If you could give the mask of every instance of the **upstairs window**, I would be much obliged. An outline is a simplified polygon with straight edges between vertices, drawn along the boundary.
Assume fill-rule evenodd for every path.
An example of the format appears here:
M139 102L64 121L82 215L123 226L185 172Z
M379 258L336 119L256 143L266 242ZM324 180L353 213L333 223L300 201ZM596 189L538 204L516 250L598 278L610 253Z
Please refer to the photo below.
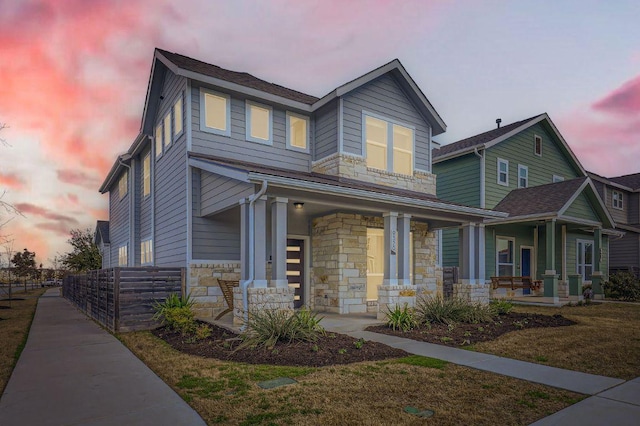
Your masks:
M500 158L497 158L497 183L500 185L507 186L509 185L508 180L509 169L509 165L508 161Z
M552 178L552 182L554 183L561 182L565 180L563 176L555 175L553 175Z
M164 123L163 127L164 127L163 139L165 148L169 147L172 141L171 128L171 113L169 112L164 118L163 123Z
M528 187L528 167L523 165L518 165L518 188L524 188Z
M150 152L144 158L142 164L143 186L142 191L144 198L150 194Z
M156 126L155 135L155 152L156 158L160 157L162 155L163 149L163 124L161 123Z
M146 239L141 242L141 257L140 261L141 265L149 265L153 263L153 241L150 239Z
M121 176L118 182L118 186L119 198L121 199L127 195L128 191L128 172L126 169Z
M246 139L250 141L269 144L272 144L272 108L267 106L261 105L247 101L246 104Z
M182 100L181 95L176 101L173 107L173 124L174 136L179 136L183 129Z
M118 252L118 266L124 267L123 266L128 266L128 254L127 245L124 245L119 247Z
M540 156L542 156L542 137L537 135L534 135L534 151L535 155Z
M230 136L230 96L200 88L200 129L203 131Z
M406 126L392 123L385 120L366 115L364 117L364 136L367 166L373 168L392 172L405 175L413 175L414 149L414 130Z
M622 210L623 208L623 193L619 191L612 191L612 204L614 208Z
M287 113L287 148L307 152L309 151L309 121L308 117L303 116L288 112Z

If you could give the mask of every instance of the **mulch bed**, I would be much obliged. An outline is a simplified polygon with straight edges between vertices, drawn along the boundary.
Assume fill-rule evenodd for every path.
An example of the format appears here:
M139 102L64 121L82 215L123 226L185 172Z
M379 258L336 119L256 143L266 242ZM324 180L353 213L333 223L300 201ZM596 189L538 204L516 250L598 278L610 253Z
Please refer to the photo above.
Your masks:
M405 332L398 330L393 330L385 325L371 326L366 329L368 331L432 343L450 346L466 346L485 341L493 340L506 333L526 329L548 327L559 327L573 325L577 323L558 314L552 316L537 314L512 312L499 316L494 322L474 324L457 324L450 326L442 324L432 324L430 328L422 327Z
M193 342L179 333L163 327L152 331L154 335L164 340L175 349L188 354L227 361L255 364L320 367L329 365L346 364L365 361L374 361L409 356L407 352L377 342L367 341L358 349L357 339L339 333L328 333L320 338L315 342L287 343L278 343L273 349L260 348L233 350L241 343L237 335L227 330L211 324L212 334L208 338Z

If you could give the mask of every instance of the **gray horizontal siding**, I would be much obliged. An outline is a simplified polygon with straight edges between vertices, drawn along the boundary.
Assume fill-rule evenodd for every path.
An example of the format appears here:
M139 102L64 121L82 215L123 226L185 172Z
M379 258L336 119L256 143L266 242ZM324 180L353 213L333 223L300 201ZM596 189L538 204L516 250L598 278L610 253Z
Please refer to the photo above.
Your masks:
M129 195L124 196L124 198L120 199L118 184L119 179L116 179L109 193L109 220L111 264L112 267L118 266L118 250L120 246L129 244Z
M628 218L628 212L630 199L629 195L631 195L626 191L607 187L606 194L605 204L609 211L612 217L616 223L627 224L629 223ZM613 208L613 190L623 193L623 209Z
M138 169L139 183L136 188L139 195L140 202L139 207L138 235L137 249L138 255L136 258L136 265L140 264L140 243L152 236L152 204L151 193L147 197L143 197L143 161L146 154L151 150L146 149L139 155L139 164ZM153 158L151 158L151 163L153 167Z
M629 195L628 212L628 222L632 224L636 224L640 223L640 193L633 193Z
M612 238L610 241L610 267L613 268L640 267L640 234L629 231L626 231L625 235L622 239Z
M185 131L180 137L164 150L162 157L155 159L154 181L155 197L155 230L154 253L156 266L185 266L187 242L186 233L187 226L186 219L186 142ZM168 112L178 97L182 95L186 87L186 80L168 71L164 83L163 93L164 97L160 105L156 122Z
M315 115L315 139L314 160L318 160L329 156L338 152L338 102L335 100L318 110Z
M231 96L231 136L219 135L200 130L200 116L201 112L200 99L200 87L194 82L192 89L192 151L209 155L254 163L274 167L284 168L299 171L309 171L311 155L307 153L286 149L286 111L273 106L273 145L269 145L246 141L245 98ZM313 132L310 132L311 136L310 146L313 146Z
M205 216L213 212L232 207L237 205L240 199L249 196L255 192L254 185L242 182L229 178L201 171L201 194L200 215Z
M429 128L428 124L401 88L392 75L386 74L346 95L343 101L343 150L348 153L362 155L363 150L362 143L362 112L367 111L415 127L415 168L430 171L431 162L429 148Z

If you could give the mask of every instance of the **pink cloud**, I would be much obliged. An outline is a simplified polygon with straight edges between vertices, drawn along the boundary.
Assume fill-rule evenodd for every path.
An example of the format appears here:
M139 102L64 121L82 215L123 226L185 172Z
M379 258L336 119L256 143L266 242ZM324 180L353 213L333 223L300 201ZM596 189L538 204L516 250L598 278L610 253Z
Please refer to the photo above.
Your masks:
M90 190L97 190L101 183L101 179L94 175L89 175L89 174L79 170L63 169L65 170L57 170L57 176L59 181L69 184L79 186L86 188ZM75 200L77 201L77 196L75 196Z
M626 116L637 116L640 111L640 74L638 76L622 85L622 86L606 96L602 99L593 104L593 109L605 112L609 112Z
M57 213L50 210L46 208L42 207L29 203L18 203L14 205L21 213L28 217L30 215L58 222L65 224L70 231L70 226L77 226L79 222L73 217Z
M4 173L0 172L0 189L5 188L15 189L19 190L24 188L25 184L24 180L21 177L14 173Z

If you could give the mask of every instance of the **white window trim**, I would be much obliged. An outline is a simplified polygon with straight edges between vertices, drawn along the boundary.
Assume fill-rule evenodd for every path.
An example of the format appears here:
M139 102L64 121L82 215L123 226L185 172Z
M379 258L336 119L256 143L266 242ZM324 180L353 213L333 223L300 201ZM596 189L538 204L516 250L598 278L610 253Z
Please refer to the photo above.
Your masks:
M286 149L300 152L309 153L310 151L310 121L309 117L299 114L293 112L287 111L286 114ZM307 121L306 122L306 148L302 148L295 146L291 144L290 118L293 117Z
M226 136L231 136L231 109L230 105L231 103L231 99L229 95L208 89L204 88L200 88L200 130L204 132ZM226 129L224 130L208 127L206 125L205 94L209 94L224 98L225 98L226 102L226 123L225 125Z
M563 182L565 180L564 176L556 175L554 175L556 174L552 175L552 183Z
M528 186L528 166L518 164L518 188L527 188ZM526 181L526 185L525 186L521 186L520 180L522 178L520 174L521 170L525 170L526 171L526 175L525 177Z
M163 117L162 121L164 150L167 152L172 144L173 138L173 108L170 109ZM169 122L168 139L166 136L166 129L165 124L168 117Z
M118 186L119 200L121 200L128 195L129 190L128 186L129 174L128 170L125 170L118 180ZM122 181L125 181L124 185L120 185ZM124 192L122 191L122 187L124 187Z
M513 251L512 256L512 269L511 276L515 276L516 257L515 259L516 251L515 238L513 237L502 236L496 235L495 246L495 276L499 276L499 268L500 264L499 260L498 241L500 239L510 241L512 242ZM502 265L507 265L506 263Z
M266 145L273 145L273 108L270 106L247 100L245 102L245 120L246 140L252 142L258 143ZM259 107L260 108L269 110L269 119L268 140L257 138L251 136L251 106Z
M184 97L182 93L175 99L171 108L172 120L172 135L174 142L184 133L184 115L185 117L184 110ZM179 100L182 106L181 111L182 122L181 129L177 134L175 131L175 125L176 121L175 116L175 107Z
M509 161L501 158L497 158L497 184L503 186L509 186ZM506 165L506 182L501 182L500 179L500 164L503 163Z
M612 207L615 209L620 210L624 210L624 203L623 201L624 197L623 192L615 190L612 190ZM616 205L616 194L619 196L617 202L618 200L618 205Z
M118 247L118 267L123 267L128 266L129 257L128 254L128 244L125 244ZM124 254L125 260L124 258L125 263L121 263L121 250L124 249Z
M145 199L149 197L151 193L151 153L150 151L145 155L143 156L141 168L142 176L142 182L141 193L143 197L143 199ZM149 158L148 170L147 170L149 181L149 191L146 195L145 192L145 169L144 165L147 158Z
M154 129L154 142L155 158L158 159L163 155L164 148L164 144L163 139L164 130L163 119L158 123L157 123ZM158 126L161 130L158 135Z
M376 169L384 172L400 174L393 171L393 153L394 149L393 142L393 124L410 129L412 132L412 175L406 175L402 174L404 176L414 176L416 169L416 151L415 147L416 135L416 127L409 124L391 118L367 111L362 110L361 130L362 157L366 160L367 158L367 152L366 147L367 143L366 136L366 118L367 116L387 122L387 169Z
M154 250L153 241L151 237L150 237L143 239L140 244L140 252L141 256L140 261L141 266L146 266L153 265L154 263ZM145 243L149 243L150 253L150 259L148 262L144 262L144 255L145 253L143 249Z
M543 138L540 136L536 134L534 134L534 155L539 156L537 157L542 157L543 147ZM539 139L540 139L540 153L537 153L536 150L536 140Z
M583 270L581 275L584 281L588 281L585 278L585 266L589 265L592 269L592 276L593 274L593 262L595 254L594 251L595 245L593 240L581 239L576 239L576 274L579 274L579 266L583 266ZM579 245L582 244L591 244L592 264L584 264L584 257L579 249Z

